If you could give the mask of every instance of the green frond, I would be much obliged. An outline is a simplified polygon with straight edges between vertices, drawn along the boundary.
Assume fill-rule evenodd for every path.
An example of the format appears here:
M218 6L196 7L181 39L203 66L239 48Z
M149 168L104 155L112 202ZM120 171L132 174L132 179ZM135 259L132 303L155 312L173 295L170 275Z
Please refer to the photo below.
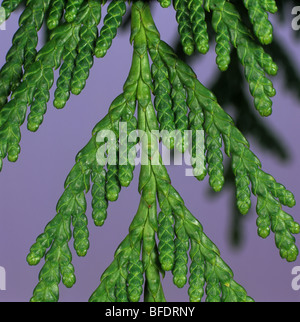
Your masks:
M66 2L65 0L53 0L51 3L51 5L47 21L47 26L49 30L52 30L58 26L61 20L65 8Z
M202 225L188 209L183 200L172 184L159 149L159 140L170 149L176 149L183 153L189 150L194 176L202 182L208 173L210 185L215 192L221 191L225 183L224 154L230 159L232 171L230 183L235 185L236 211L244 215L250 211L252 195L256 197L257 227L259 237L267 238L272 232L281 257L290 262L295 261L299 254L294 234L300 234L300 226L283 207L295 207L295 196L272 176L264 171L260 159L251 151L249 142L239 129L240 114L237 124L219 104L215 95L199 82L194 71L176 55L173 49L161 40L151 14L148 1L127 1L131 6L131 42L133 46L132 64L121 94L113 100L105 117L94 127L90 141L77 155L75 164L67 176L62 194L56 206L56 214L30 249L27 259L28 265L38 265L44 257L45 262L40 271L38 283L33 292L32 302L57 302L59 298L59 286L61 282L70 289L76 282L70 247L71 238L78 257L84 257L90 248L86 195L91 190L92 218L96 226L103 226L108 216L108 204L118 199L122 187L128 187L133 179L137 154L136 146L140 144L141 162L138 188L140 203L127 234L117 249L110 264L101 277L100 284L90 298L90 302L139 302L143 296L145 302L166 302L161 280L169 270L173 273L173 284L182 289L187 283L190 302L252 302L245 289L236 282L232 271L222 258L219 249L205 234ZM126 1L113 0L109 2L100 33L98 29L105 0L27 0L4 65L0 71L0 170L6 156L11 163L17 160L20 152L21 128L28 112L27 129L35 133L43 122L54 81L55 70L59 70L53 105L60 110L66 105L71 93L78 95L84 90L95 57L104 57L111 46L127 11ZM276 92L269 77L277 73L277 66L262 45L269 45L273 38L273 27L267 14L277 12L276 0L245 0L239 5L226 0L173 0L181 43L185 54L192 55L196 48L202 55L209 51L208 17L212 18L211 24L216 36L216 62L221 72L226 72L231 63L236 70L241 62L257 111L264 117L272 113L272 98ZM5 9L4 21L21 4L21 0L4 0L1 7ZM38 33L44 25L50 37L38 52ZM238 91L234 100L235 106L247 102L244 93ZM241 4L249 14L250 28L248 28L241 11ZM163 8L170 7L172 0L157 0ZM268 132L259 124L254 128L268 136ZM231 101L231 93L225 93L225 102ZM238 74L237 83L244 77ZM249 114L253 123L256 118Z
M243 0L244 4L248 11L250 20L253 25L255 34L259 40L263 45L267 45L271 43L273 39L273 27L271 23L268 19L268 11L273 13L276 12L276 5L275 1L268 2L264 0Z
M111 47L113 39L116 37L118 28L119 28L122 22L123 17L126 12L126 5L124 0L118 1L112 1L109 5L107 9L107 14L104 19L104 25L100 31L100 35L96 42L95 53L96 57L100 58L105 56L109 48Z
M209 48L209 40L207 30L207 25L205 19L205 12L203 6L203 0L189 0L188 5L188 6L190 13L190 18L192 26L194 36L194 40L198 51L202 54L206 54L208 52Z
M176 11L176 17L178 24L178 30L180 37L182 46L184 51L187 55L191 55L194 53L195 45L195 44L192 25L190 19L189 1L187 0L173 0L173 4L174 8Z

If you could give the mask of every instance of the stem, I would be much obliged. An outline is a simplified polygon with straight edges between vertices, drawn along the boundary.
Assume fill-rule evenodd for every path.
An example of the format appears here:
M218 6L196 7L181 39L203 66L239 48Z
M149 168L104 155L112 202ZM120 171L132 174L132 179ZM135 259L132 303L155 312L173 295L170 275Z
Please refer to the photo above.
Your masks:
M158 151L157 147L152 145L156 145L156 140L150 132L154 130L158 130L158 124L151 98L152 86L150 64L147 49L147 39L144 25L143 14L144 11L150 12L149 4L140 1L133 4L132 11L132 34L131 38L134 42L134 55L139 63L140 76L137 83L138 117L138 130L139 128L142 144L142 155L147 156L148 160L147 164L142 164L140 173L139 190L142 194L142 198L147 206L148 210L147 218L143 234L143 257L142 255L146 278L144 298L146 302L160 302L165 301L165 299L160 279L160 274L161 268L158 259L158 251L155 237L158 227L156 194L157 194L156 182L151 164L152 156L152 151Z

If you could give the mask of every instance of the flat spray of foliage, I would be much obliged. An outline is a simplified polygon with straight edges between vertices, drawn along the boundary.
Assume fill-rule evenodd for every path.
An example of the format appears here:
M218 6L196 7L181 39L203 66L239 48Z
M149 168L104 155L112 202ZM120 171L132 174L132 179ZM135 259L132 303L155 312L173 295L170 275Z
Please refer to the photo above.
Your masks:
M77 155L75 164L65 182L64 191L58 202L55 215L31 248L27 258L29 265L38 265L44 257L45 262L39 275L39 281L33 293L32 301L47 302L58 302L60 282L70 289L76 281L70 248L71 238L78 256L85 256L89 248L89 235L85 196L91 188L94 225L102 226L106 220L108 204L117 200L122 187L128 187L133 179L134 166L125 162L103 167L98 164L96 154L101 145L96 135L103 130L113 130L117 136L120 122L126 122L128 131L140 130L142 134L140 141L148 138L149 144L142 144L143 153L147 156L147 162L141 166L139 181L140 204L129 228L128 234L120 244L111 263L101 277L100 284L90 298L91 302L137 302L143 297L145 301L165 301L161 279L167 271L172 271L174 284L180 288L188 284L190 301L198 302L205 298L207 302L244 302L253 301L244 288L236 282L232 271L222 258L218 249L204 232L201 223L193 216L172 184L159 152L156 139L152 134L154 130L192 130L191 147L184 142L163 142L171 149L175 148L183 152L188 148L196 158L196 130L205 130L205 167L199 168L195 162L194 175L200 182L208 175L210 185L215 192L221 191L225 182L223 159L223 150L230 159L236 187L236 203L241 214L246 215L251 208L251 195L256 196L257 224L259 237L266 238L273 232L281 257L290 262L297 260L298 252L293 235L300 233L300 225L282 208L296 206L293 194L262 169L261 162L251 150L247 140L236 126L233 120L220 106L214 94L200 83L192 69L161 39L152 17L148 1L109 1L106 14L100 29L101 13L106 1L94 0L28 0L19 21L19 27L0 73L0 166L5 158L15 163L20 152L20 128L30 107L27 123L28 130L36 132L43 121L54 80L54 70L59 69L53 106L60 109L66 105L71 93L78 95L84 88L95 58L103 58L111 46L127 10L131 9L131 42L133 47L132 64L122 92L112 103L106 116L94 128L90 141ZM210 45L207 24L209 16L215 33L217 64L223 73L230 67L233 50L244 71L256 109L264 117L272 113L272 98L276 93L269 76L276 75L278 68L263 46L272 43L273 26L268 19L268 13L276 14L277 8L274 0L242 0L252 26L247 28L233 0L158 0L163 8L174 7L183 51L189 56L196 51L207 54ZM44 24L51 36L46 44L37 52L38 32ZM2 5L6 11L6 19L20 4L22 0L3 0ZM128 152L132 150L137 143L128 143ZM125 153L121 159L136 157Z

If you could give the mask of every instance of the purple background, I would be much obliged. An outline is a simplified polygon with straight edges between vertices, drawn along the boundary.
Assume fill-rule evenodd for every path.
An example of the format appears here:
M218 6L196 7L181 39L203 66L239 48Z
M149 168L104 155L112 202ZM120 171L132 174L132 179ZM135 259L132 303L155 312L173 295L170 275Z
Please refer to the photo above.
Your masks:
M65 109L57 110L49 103L45 120L38 133L28 133L25 123L22 128L21 155L16 165L5 161L0 181L1 211L0 240L0 265L6 269L7 277L7 291L0 291L0 301L28 301L38 280L38 274L43 264L33 268L28 266L25 259L30 247L49 221L54 217L56 204L63 191L63 183L74 162L75 155L88 142L92 128L106 113L112 100L122 92L122 87L127 77L131 60L132 49L128 39L130 34L121 32L105 59L96 60L86 87L79 97L72 96ZM238 249L233 249L228 241L228 232L230 227L232 203L231 192L227 189L212 200L208 193L208 179L201 184L191 177L185 177L184 167L173 166L168 168L174 186L181 194L190 210L201 222L207 235L214 241L221 251L222 258L230 265L234 272L236 281L245 287L250 295L258 301L299 301L300 293L291 289L292 267L300 265L300 261L289 264L282 260L274 244L273 234L266 240L259 239L256 232L256 216L254 206L244 223L246 235L245 243ZM103 228L95 228L91 219L89 224L91 245L88 255L84 258L73 257L77 280L76 285L70 290L61 285L61 301L86 301L98 285L100 276L113 259L113 254L120 242L127 234L129 225L138 207L139 197L137 190L138 172L137 167L134 180L129 188L123 189L117 202L110 204L107 222ZM300 150L298 146L300 131L298 126L300 114L299 102L284 87L279 75L274 81L278 93L274 100L274 114L264 121L270 124L287 142L292 158L288 163L283 164L271 155L252 146L262 161L264 169L295 193L296 199L300 201L299 172ZM153 12L163 40L172 43L176 35L176 26L174 9L158 9ZM208 86L216 71L214 48L200 62L194 61L192 65L200 80L204 85ZM300 47L293 38L294 34L289 24L285 26L275 23L275 32L286 45L291 54L297 58ZM16 30L18 14L14 14L8 21L6 31L0 31L1 47L0 64L4 63L5 54L10 46L12 36ZM188 301L187 288L179 290L172 284L170 272L163 281L167 301ZM288 212L299 220L299 205ZM90 195L87 195L88 206L87 215L91 218Z

